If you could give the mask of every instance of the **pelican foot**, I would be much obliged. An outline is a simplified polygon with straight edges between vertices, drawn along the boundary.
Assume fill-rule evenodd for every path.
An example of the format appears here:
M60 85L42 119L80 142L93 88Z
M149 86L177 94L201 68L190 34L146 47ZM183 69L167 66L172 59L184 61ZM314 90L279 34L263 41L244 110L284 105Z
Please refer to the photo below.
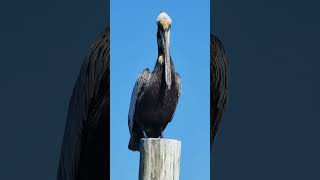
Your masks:
M147 139L148 139L148 138L145 131L143 131L143 137Z
M160 135L158 138L164 138L162 131Z

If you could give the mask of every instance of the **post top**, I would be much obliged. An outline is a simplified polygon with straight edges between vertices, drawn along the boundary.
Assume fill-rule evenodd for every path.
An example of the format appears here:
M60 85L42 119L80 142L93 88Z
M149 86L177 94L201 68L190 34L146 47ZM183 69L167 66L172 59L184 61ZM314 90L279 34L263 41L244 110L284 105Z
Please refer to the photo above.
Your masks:
M141 141L145 141L143 142L148 141L154 141L152 142L159 141L169 142L176 143L181 143L181 141L174 139L160 138L143 138L139 140Z

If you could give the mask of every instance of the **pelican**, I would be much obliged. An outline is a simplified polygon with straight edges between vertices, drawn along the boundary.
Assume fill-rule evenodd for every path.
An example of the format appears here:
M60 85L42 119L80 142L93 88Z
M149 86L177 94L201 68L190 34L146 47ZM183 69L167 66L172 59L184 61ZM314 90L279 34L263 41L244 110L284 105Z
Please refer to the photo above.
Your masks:
M228 63L223 46L219 39L212 35L210 35L210 93L210 128L210 137L211 151L213 148L213 144L215 136L219 128L222 115L225 111L227 105L227 101L229 90L229 67Z
M107 123L109 123L110 106L109 101L109 61L110 57L109 50L109 27L97 39L93 45L89 54L84 61L81 67L81 70L73 90L73 93L71 97L69 107L60 156L59 166L57 173L57 180L86 180L90 179L97 180L107 180Z
M128 123L130 134L130 138L128 148L133 151L139 151L139 142L141 138L154 138L163 137L162 134L168 123L171 121L181 94L181 80L179 74L175 72L175 70L172 59L170 55L170 29L172 21L170 17L165 12L161 11L157 19L157 24L158 28L157 32L158 54L157 60L154 68L152 72L147 68L138 76L132 93L128 118Z

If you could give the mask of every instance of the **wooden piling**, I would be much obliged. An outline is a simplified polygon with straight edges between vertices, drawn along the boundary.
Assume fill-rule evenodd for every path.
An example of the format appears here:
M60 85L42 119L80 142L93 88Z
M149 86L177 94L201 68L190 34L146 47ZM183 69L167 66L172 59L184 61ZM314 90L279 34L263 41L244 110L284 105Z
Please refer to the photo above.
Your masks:
M156 138L152 138L144 139L144 138L140 140L140 159L139 176L139 180L179 180L180 164L181 141L170 139Z

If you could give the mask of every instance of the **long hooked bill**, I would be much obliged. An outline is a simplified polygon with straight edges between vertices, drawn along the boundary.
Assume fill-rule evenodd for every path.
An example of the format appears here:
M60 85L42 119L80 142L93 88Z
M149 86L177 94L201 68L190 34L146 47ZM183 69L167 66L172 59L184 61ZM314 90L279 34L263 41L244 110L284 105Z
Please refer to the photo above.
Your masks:
M168 89L172 88L171 87L172 82L171 75L171 67L170 56L169 49L170 41L169 43L170 39L170 31L168 30L169 31L165 31L164 33L165 49L164 47L165 51L165 79Z

